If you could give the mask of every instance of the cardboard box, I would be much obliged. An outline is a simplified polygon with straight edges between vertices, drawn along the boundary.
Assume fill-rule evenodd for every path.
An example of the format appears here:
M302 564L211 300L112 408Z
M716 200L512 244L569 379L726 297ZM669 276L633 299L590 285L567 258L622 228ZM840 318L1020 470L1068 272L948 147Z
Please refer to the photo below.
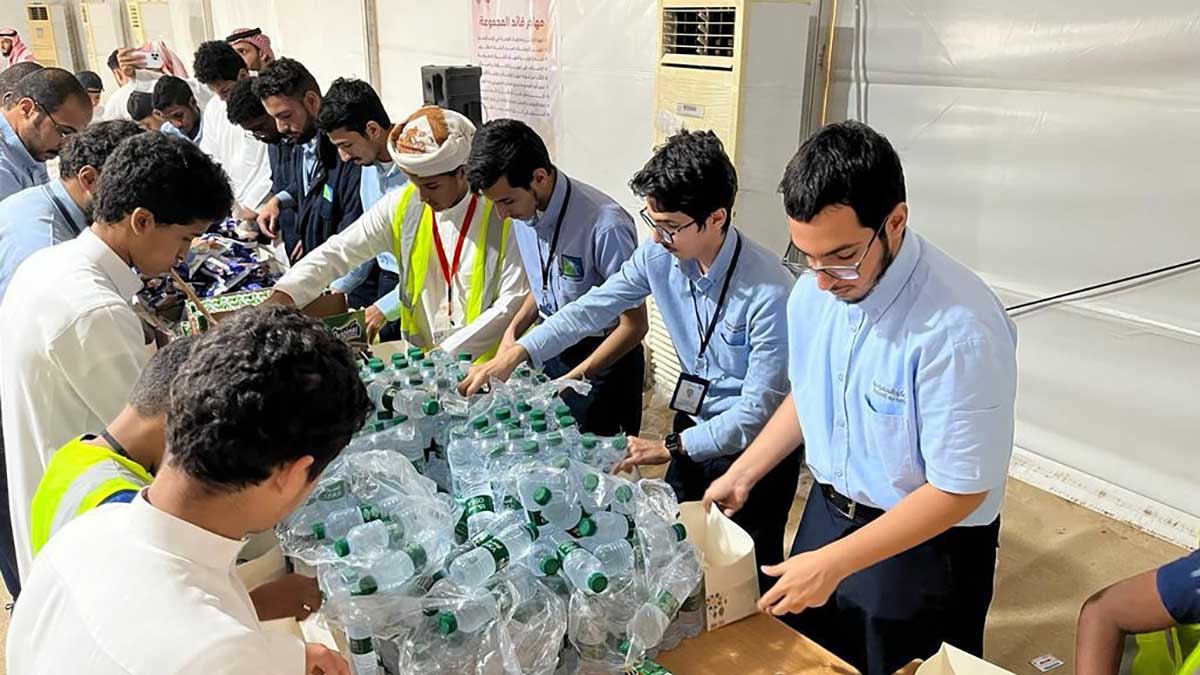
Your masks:
M306 314L320 319L339 337L359 351L368 347L365 310L348 311L345 295L329 293L320 296L301 310ZM205 308L218 322L222 317L240 309L261 304L273 293L271 289L233 293L202 299ZM188 300L184 311L186 334L200 334L209 328L207 319L192 302Z
M939 652L922 664L916 670L916 675L1013 675L1011 672L1000 668L948 644L943 644Z
M758 612L759 589L753 540L745 531L715 507L706 514L700 502L689 502L680 505L680 519L687 529L688 537L703 554L706 615L707 630L711 631Z
M675 649L660 653L654 660L674 673L690 675L818 675L858 675L858 671L834 655L772 616L759 613L715 631L706 632L695 638L684 640Z

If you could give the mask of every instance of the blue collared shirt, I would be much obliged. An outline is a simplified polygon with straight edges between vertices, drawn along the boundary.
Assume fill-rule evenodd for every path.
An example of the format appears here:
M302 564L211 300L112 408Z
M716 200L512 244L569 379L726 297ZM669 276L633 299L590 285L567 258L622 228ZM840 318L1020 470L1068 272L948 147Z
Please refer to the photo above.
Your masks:
M549 316L617 273L637 248L637 237L632 218L618 203L597 189L580 181L571 179L559 171L547 210L528 221L515 221L515 234L528 280L542 316ZM556 226L561 213L562 223L553 259L548 261ZM563 203L567 199L568 185L571 193L564 214ZM543 280L543 271L549 262L549 276Z
M201 142L203 131L203 126L198 118L197 123L197 134L195 138L188 137L185 133L170 122L163 122L160 128L160 132L176 136L197 144Z
M0 299L2 299L17 268L23 261L36 251L74 238L89 226L85 215L68 194L62 182L57 180L46 184L25 189L0 202Z
M315 172L317 159L317 155L320 138L318 134L308 142L299 146L302 161L301 184L302 197L307 194L311 186L312 178ZM297 206L296 197L286 190L276 194L282 208L293 208Z
M394 163L376 164L362 167L359 190L364 213L380 200L387 192L405 186L408 182L408 176ZM348 274L332 283L331 287L340 292L348 294L364 282L370 274L370 262L356 268ZM394 316L398 314L402 303L398 291L394 290L379 298L375 303L386 316ZM377 264L383 269L399 275L399 265L393 252L383 252L376 257Z
M786 395L787 337L786 303L791 280L775 255L732 228L707 274L702 274L696 261L681 261L651 239L643 243L615 275L560 310L519 340L537 366L587 336L612 324L621 313L635 307L652 294L672 339L684 371L711 381L695 426L680 434L685 451L696 461L740 453L760 431ZM713 316L739 236L743 244L715 330L703 356L699 356L701 333ZM697 313L705 325L698 325Z
M805 437L807 461L816 480L863 504L887 510L927 482L944 491L957 494L989 493L983 504L960 525L988 525L999 515L1013 443L1016 382L1016 329L997 297L977 275L909 230L896 257L871 294L857 304L848 304L819 289L813 276L798 280L789 298L789 373L798 416Z
M24 189L49 182L49 178L45 164L34 159L5 117L0 114L0 201Z
M1200 621L1200 551L1196 551L1160 568L1156 574L1156 586L1163 605L1174 620L1181 624L1194 624Z

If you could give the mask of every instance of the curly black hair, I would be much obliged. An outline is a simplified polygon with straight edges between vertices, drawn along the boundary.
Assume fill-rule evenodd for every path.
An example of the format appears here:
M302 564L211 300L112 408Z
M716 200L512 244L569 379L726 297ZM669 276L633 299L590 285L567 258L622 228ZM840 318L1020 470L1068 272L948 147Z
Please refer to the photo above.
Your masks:
M144 133L127 138L118 145L103 166L94 207L95 221L108 224L117 223L140 207L149 210L160 225L191 224L200 221L216 222L228 215L233 203L233 196L227 175L221 167L195 144L180 137L158 133Z
M693 131L683 130L669 137L666 142L657 148L649 161L632 178L629 185L635 196L653 198L660 212L681 212L694 219L702 230L708 217L720 209L727 210L723 230L728 230L738 188L737 173L718 136L711 131Z
M554 169L544 142L536 132L523 122L513 119L498 119L489 122L480 127L474 137L467 165L467 178L473 191L480 192L493 186L501 177L505 177L509 185L515 188L528 189L532 182L533 172L539 167L551 173Z
M213 40L200 43L194 55L193 69L196 79L204 84L223 81L236 81L241 71L246 69L245 61L241 57L228 43L220 40Z
M198 339L195 335L172 339L167 345L158 350L146 365L130 393L127 402L141 416L151 418L167 413L170 408L170 389L172 383L189 357Z
M310 455L315 459L308 476L314 480L348 443L353 433L363 425L371 407L350 348L318 321L290 308L274 305L239 310L203 335L172 385L167 434L167 462L203 484L212 493L229 493L264 482L276 468Z
M302 99L306 93L311 91L321 94L320 89L315 79L307 68L303 64L293 59L284 57L276 60L264 69L255 80L253 88L255 95L264 100L272 96L281 96L294 99Z
M237 81L230 90L227 99L227 118L233 125L242 126L252 122L268 114L259 98L253 92L253 82L256 78L248 77Z
M868 126L855 120L827 125L804 142L787 166L779 187L787 215L797 221L808 222L829 205L851 206L863 228L876 229L899 203L906 201L905 181L900 158L888 140ZM881 230L881 236L886 242L886 231Z
M80 170L87 166L91 166L100 171L107 159L120 143L125 139L143 132L143 128L133 121L127 120L113 120L90 124L80 133L69 136L65 141L60 156L59 172L61 177L66 178L77 176Z
M365 133L367 122L374 121L385 130L391 127L392 123L377 93L366 81L350 78L337 78L328 89L323 98L317 121L318 127L327 133L341 128L361 134Z

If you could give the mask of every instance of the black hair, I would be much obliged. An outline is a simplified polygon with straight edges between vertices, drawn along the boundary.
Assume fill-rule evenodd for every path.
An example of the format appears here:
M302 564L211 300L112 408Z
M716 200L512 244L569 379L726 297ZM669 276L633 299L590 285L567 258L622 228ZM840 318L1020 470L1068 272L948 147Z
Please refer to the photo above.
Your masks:
M804 142L787 166L779 187L788 217L806 223L831 204L852 207L862 227L876 229L898 204L906 201L906 190L900 158L888 140L865 124L850 121L827 125Z
M128 405L134 408L141 417L150 418L167 413L170 408L170 395L171 385L188 359L198 339L193 335L173 339L150 358L134 386L127 400Z
M130 95L127 101L126 108L127 112L133 120L138 121L142 120L152 115L154 110L153 97L151 93L139 91L133 91Z
M632 177L629 186L635 195L654 199L660 212L681 212L696 220L699 229L704 229L708 217L719 209L726 209L726 218L722 229L727 230L732 219L732 213L738 188L738 181L736 171L718 136L711 131L693 131L683 130L667 138L665 143L658 147L647 164Z
M284 57L276 60L261 71L254 83L253 90L256 96L264 100L272 96L282 96L294 99L300 99L310 91L320 94L320 89L315 79L305 66L294 59Z
M42 65L32 61L27 61L15 64L0 72L0 98L12 92L19 81L32 72L43 69Z
M101 77L93 71L87 70L83 70L75 73L76 78L87 92L102 92L104 88Z
M391 127L392 123L377 93L366 81L349 78L337 78L324 95L317 120L318 127L327 133L341 128L365 135L367 122L374 121L385 130Z
M221 81L236 81L240 72L246 69L245 62L229 44L220 40L212 40L201 43L197 49L194 56L193 69L197 80L204 84Z
M175 76L165 75L157 80L154 87L152 105L155 110L164 110L172 105L191 106L195 101L195 95L190 86L183 80Z
M119 69L118 49L114 49L110 54L107 59L107 66L110 71L115 71Z
M97 171L101 171L107 159L120 143L125 139L143 132L143 128L133 121L125 120L111 120L91 124L78 134L71 135L65 140L60 156L59 174L64 178L77 176L80 170L86 166L93 166Z
M91 109L90 99L83 87L70 71L51 67L33 71L21 78L13 88L9 106L23 98L30 98L52 114L56 112L69 100L76 99L86 104L87 108Z
M177 136L159 133L143 133L123 140L104 163L94 207L95 221L108 224L117 223L140 207L149 210L160 225L190 224L199 221L215 222L228 215L233 203L233 196L227 175L221 167L194 143Z
M308 473L311 481L338 455L365 420L371 407L350 348L317 320L277 304L238 310L203 335L173 384L167 431L167 463L201 483L209 493L230 493L264 482L276 468L309 455L315 460Z
M537 133L523 122L513 119L497 119L482 125L475 134L467 164L467 178L473 191L480 192L493 186L503 176L512 187L528 189L531 185L534 171L540 168L550 172L554 170L546 145Z
M227 117L232 124L241 126L267 115L261 100L253 92L253 81L258 78L248 77L236 82L229 92L227 98Z

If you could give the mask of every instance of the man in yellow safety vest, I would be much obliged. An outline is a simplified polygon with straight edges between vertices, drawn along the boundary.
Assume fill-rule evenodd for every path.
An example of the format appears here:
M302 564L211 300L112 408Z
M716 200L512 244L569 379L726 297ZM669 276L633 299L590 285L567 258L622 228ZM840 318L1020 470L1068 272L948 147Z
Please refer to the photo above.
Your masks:
M131 502L142 489L151 483L155 472L162 462L166 443L166 420L172 382L192 351L195 338L188 337L173 340L150 359L130 394L125 407L111 423L97 435L86 435L70 441L54 454L33 498L31 521L31 544L35 558L53 535L74 519L101 505ZM250 594L260 621L289 617L304 618L322 603L316 580L293 573L253 589Z
M277 283L272 301L303 306L315 298L332 282L381 253L394 252L399 268L399 307L387 320L399 319L402 335L413 345L427 349L436 346L450 353L469 353L477 363L493 356L504 332L529 290L510 220L502 217L491 201L471 192L464 172L476 127L468 119L453 111L431 106L419 109L390 133L387 146L394 161L411 179L406 187L389 192L357 221L303 258Z

